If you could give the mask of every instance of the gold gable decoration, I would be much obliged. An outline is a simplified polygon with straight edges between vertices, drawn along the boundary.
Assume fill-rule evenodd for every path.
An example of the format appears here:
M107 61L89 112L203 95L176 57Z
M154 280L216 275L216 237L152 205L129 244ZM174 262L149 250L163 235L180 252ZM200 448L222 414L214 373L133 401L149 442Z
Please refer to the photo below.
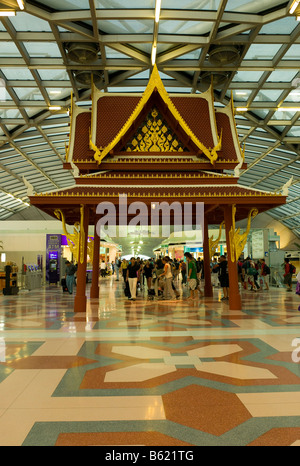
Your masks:
M179 141L174 133L168 127L156 107L154 107L149 113L146 120L140 127L130 142L125 146L127 146L124 150L131 152L184 152L184 145Z
M104 148L98 148L93 142L90 133L90 149L94 151L94 159L100 164L105 156L109 153L127 132L140 113L151 96L154 90L157 89L162 99L175 119L177 120L182 128L198 148L209 160L212 165L218 160L218 151L220 151L222 146L222 132L218 140L218 144L213 149L205 147L198 139L184 120L171 100L162 82L156 65L155 64L147 86L138 104L133 112L122 128L112 141Z

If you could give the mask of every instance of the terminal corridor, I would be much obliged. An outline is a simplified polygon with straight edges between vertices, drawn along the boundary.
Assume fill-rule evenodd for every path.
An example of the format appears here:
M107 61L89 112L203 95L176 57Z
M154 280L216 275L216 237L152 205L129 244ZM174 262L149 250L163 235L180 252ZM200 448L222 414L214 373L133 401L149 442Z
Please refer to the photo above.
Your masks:
M300 380L299 375L300 329L299 296L280 287L257 293L242 291L242 311L229 310L228 304L221 300L221 289L214 288L214 298L202 298L193 302L183 299L172 301L147 300L146 290L139 293L136 301L129 301L124 295L123 282L108 278L100 279L100 301L88 298L87 313L73 312L73 296L63 293L60 287L48 287L30 293L0 297L0 445L50 445L143 445L147 446L256 445L300 445Z

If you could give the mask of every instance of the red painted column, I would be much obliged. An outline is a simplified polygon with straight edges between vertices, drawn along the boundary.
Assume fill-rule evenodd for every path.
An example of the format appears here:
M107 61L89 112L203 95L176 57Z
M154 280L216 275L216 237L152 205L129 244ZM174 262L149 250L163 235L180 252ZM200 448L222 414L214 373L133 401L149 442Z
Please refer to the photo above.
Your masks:
M205 279L204 292L205 296L209 297L213 297L213 292L211 280L210 256L209 245L208 223L206 218L204 218L204 227L203 231L204 235L203 240L203 244L204 266L204 281Z
M90 298L97 299L99 298L99 270L100 254L100 237L97 233L96 229L96 225L95 224L94 233L94 239L93 260L93 266L92 279L92 283L90 293Z
M86 206L84 206L83 213L84 217L83 222L83 228L84 234L82 240L82 235L80 235L79 256L78 260L77 279L77 287L76 294L74 302L74 312L86 312L86 304L87 300L86 295L86 279L87 257L87 246L88 238L89 216L89 208ZM83 246L83 258L80 254L81 246ZM83 243L80 242L83 241Z
M224 208L225 230L226 232L227 256L228 262L229 284L229 308L232 310L242 310L242 305L238 282L238 276L237 263L234 257L233 261L230 252L231 243L230 240L229 232L232 226L232 205L225 205Z

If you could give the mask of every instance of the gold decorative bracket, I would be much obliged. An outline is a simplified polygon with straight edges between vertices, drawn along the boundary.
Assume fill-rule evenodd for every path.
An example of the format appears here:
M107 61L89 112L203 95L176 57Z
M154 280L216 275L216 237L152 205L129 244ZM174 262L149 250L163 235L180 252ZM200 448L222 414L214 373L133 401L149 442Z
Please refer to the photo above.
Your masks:
M248 215L247 226L246 231L240 235L240 228L235 229L235 223L236 205L232 205L232 226L229 232L230 244L230 258L232 262L236 262L239 258L246 244L248 235L250 231L251 224L251 220L258 214L258 208L253 208L249 211Z
M224 220L220 225L219 228L219 233L217 238L215 239L214 240L212 235L209 239L209 249L210 261L213 256L215 251L215 248L218 244L221 238L222 230L222 229L225 224Z
M67 230L64 213L59 209L55 209L54 213L57 218L62 221L62 225L64 233L66 237L68 245L71 251L76 262L78 261L79 243L79 239L80 233L79 229L80 225L77 221L74 225L74 233L72 234L67 231Z

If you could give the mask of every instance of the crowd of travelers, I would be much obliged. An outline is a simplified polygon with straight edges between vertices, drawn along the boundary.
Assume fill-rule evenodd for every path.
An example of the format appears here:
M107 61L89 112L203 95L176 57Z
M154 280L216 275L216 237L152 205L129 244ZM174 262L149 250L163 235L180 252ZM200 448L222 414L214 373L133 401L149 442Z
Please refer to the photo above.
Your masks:
M117 259L113 267L113 273L117 273L117 281L122 276L125 287L125 295L131 300L136 300L137 293L142 290L146 289L148 299L155 299L175 300L183 297L193 301L203 296L202 285L204 277L204 270L203 261L199 258L196 260L191 253L186 251L184 260L172 259L168 256L162 257L155 259L143 260L132 257L129 261ZM239 260L237 264L239 281L241 289L256 292L264 290L269 290L270 268L266 263L265 258L255 261L248 257L243 260ZM228 263L225 255L220 255L222 256L213 258L210 264L212 286L221 288L223 292L222 301L229 301L229 284ZM292 291L292 285L293 265L289 263L289 259L285 259L284 276L284 283L287 287L287 291ZM182 286L183 293L180 293L180 281Z
M204 267L203 260L194 258L190 252L184 252L184 259L172 259L168 256L144 260L133 257L129 260L118 258L110 263L103 260L100 265L100 277L116 274L116 281L123 279L125 295L131 300L135 301L138 292L146 290L148 299L156 299L175 300L183 298L193 301L204 296L201 286L204 278ZM270 283L270 269L264 258L256 261L247 256L246 258L237 262L238 281L241 289L256 292L269 289ZM222 301L229 301L229 282L228 263L225 254L218 257L214 257L210 263L211 279L212 286L222 288L223 294ZM289 258L285 258L283 266L283 282L288 292L292 292L292 278L296 271L295 266L290 262ZM76 272L76 267L67 261L66 266L66 283L68 291L72 294L73 290L74 276ZM296 294L300 295L300 272L296 276L297 281Z
M168 256L162 257L155 259L143 260L133 257L128 261L125 259L121 260L117 259L114 265L114 273L117 273L117 281L122 276L125 287L125 295L131 300L135 300L138 292L147 288L147 293L148 299L158 299L173 300L180 299L183 295L188 299L193 301L204 295L201 289L204 277L204 270L203 261L199 258L196 260L191 253L185 252L185 260L172 259ZM240 288L255 292L269 289L270 269L264 258L254 262L249 256L237 263ZM222 288L223 292L222 301L229 301L229 279L227 259L225 255L213 258L210 265L211 271L211 281L213 286ZM291 275L285 266L284 283L287 284L288 290L291 289ZM184 293L180 293L180 280ZM285 263L289 263L288 258Z
M179 289L180 281L186 288L188 294L187 299L195 300L198 296L202 297L203 293L201 289L201 280L203 277L203 261L194 259L190 253L185 253L186 261L176 259L172 260L169 256L161 257L157 259L142 260L139 258L132 257L129 262L126 259L116 262L116 267L123 278L125 286L125 293L129 300L135 300L137 295L137 291L147 289L147 295L148 299L158 299L173 300L180 299L181 295Z

